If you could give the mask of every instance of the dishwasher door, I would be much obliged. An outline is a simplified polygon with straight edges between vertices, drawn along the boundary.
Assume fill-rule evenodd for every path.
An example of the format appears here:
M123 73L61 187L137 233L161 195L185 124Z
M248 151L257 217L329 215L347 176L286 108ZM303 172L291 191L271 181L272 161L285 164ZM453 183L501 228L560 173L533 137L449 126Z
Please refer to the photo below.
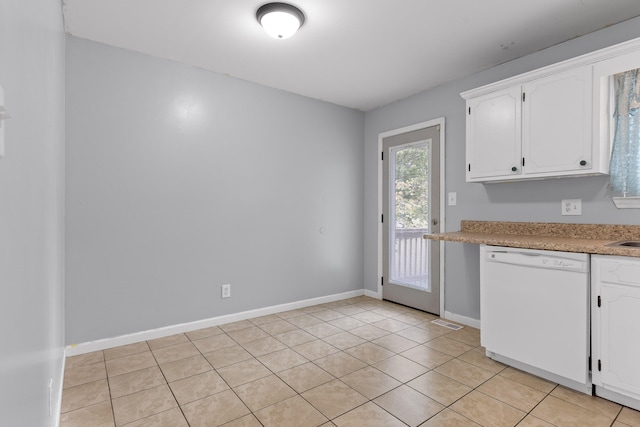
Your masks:
M587 393L590 388L588 360L590 352L589 281L589 256L585 254L482 246L480 267L481 273L481 342L491 356L506 363Z

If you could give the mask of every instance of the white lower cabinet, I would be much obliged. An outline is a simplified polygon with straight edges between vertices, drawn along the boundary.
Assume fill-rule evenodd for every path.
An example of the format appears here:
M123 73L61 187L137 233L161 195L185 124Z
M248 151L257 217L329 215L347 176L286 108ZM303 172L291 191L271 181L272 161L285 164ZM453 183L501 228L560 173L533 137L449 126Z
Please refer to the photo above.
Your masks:
M633 408L640 410L640 258L592 255L592 379L596 395L612 400Z

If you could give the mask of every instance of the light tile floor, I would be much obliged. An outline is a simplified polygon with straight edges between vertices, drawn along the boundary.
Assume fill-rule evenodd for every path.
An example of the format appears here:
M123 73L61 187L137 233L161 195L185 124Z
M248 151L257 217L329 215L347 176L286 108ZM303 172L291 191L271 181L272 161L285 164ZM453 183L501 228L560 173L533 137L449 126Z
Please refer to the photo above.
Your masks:
M431 323L435 316L365 296L233 323L67 358L62 404L61 427L93 427L112 426L143 427L276 426L280 427L331 426L519 426L523 427L568 426L640 426L640 413L606 400L581 394L487 359L479 342L479 330L466 327L457 332Z

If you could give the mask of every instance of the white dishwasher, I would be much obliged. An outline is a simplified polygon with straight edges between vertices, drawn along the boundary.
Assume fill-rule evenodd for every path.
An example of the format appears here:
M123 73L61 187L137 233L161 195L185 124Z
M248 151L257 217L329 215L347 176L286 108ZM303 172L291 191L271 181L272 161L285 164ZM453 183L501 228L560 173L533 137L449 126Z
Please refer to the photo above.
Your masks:
M524 249L483 245L480 250L481 318L481 344L485 347L488 357L587 394L593 394L589 372L590 340L589 270L590 264L589 254Z

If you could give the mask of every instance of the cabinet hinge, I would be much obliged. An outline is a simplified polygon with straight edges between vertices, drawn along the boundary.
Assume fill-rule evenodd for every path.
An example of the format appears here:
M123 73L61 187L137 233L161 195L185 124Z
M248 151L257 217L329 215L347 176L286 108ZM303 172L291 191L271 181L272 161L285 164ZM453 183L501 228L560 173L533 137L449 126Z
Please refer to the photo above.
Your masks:
M525 102L526 96L526 95L523 91L522 96L522 102Z
M381 152L381 160L384 160L384 152Z
M601 371L602 365L601 366L601 361L599 358L598 363L598 371Z
M597 306L600 307L601 307L601 296L598 296L597 299Z

